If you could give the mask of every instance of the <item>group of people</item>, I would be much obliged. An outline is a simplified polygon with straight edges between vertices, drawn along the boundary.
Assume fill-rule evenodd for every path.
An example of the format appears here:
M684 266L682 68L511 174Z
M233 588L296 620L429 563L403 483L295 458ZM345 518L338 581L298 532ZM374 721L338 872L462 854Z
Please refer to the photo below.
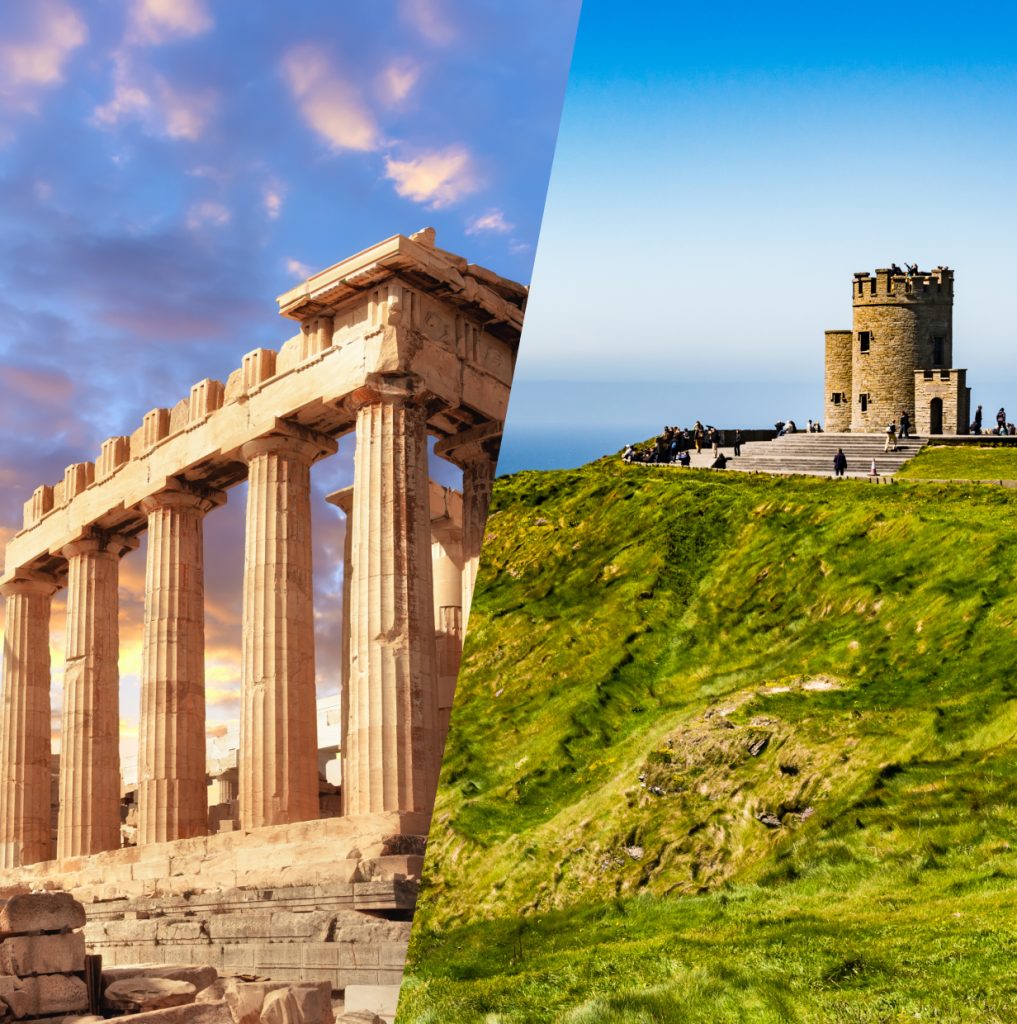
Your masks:
M991 430L983 430L983 415L982 406L978 405L974 418L969 428L971 433L976 435L991 434L1002 436L1017 436L1017 426L1013 423L1008 422L1005 407L1001 407L996 414L996 428Z
M788 434L798 433L798 429L794 420L785 421L777 421L774 425L778 437L782 437ZM814 421L810 418L807 422L807 433L823 433L822 427L819 421Z
M624 462L650 464L676 464L686 468L691 466L691 450L701 453L706 448L712 449L713 459L710 468L725 469L730 457L719 451L722 439L720 430L710 425L704 425L697 419L693 427L665 426L662 432L650 444L638 449L632 444L625 446L622 456ZM733 440L733 456L741 455L742 433L736 429Z

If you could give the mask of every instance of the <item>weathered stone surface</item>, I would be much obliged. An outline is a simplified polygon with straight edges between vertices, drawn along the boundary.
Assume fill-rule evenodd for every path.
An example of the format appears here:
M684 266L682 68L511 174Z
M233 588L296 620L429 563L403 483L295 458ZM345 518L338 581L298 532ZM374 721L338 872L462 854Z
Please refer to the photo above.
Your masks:
M0 998L13 1010L15 1017L42 1017L74 1013L80 1014L88 1011L88 1000L85 982L80 978L62 975L48 975L21 979L8 976L0 976Z
M128 1017L129 1024L233 1024L229 1009L224 1002L199 1004L195 1003L132 1014Z
M344 994L345 1007L343 1012L368 1011L390 1019L395 1017L399 998L400 984L363 985L357 984L346 987Z
M306 1024L291 988L284 988L269 993L264 1001L260 1018L261 1024Z
M149 976L136 976L115 981L104 989L104 1003L109 1009L126 1011L132 1013L160 1009L194 1003L197 992L196 987L189 982Z
M0 973L22 977L37 975L76 973L84 970L85 960L85 939L82 932L68 932L61 934L11 937L0 943Z
M370 1011L353 1011L346 1012L336 1017L335 1024L387 1024L386 1019Z
M26 893L13 896L0 906L0 933L15 934L40 931L55 932L80 928L85 925L85 912L83 906L67 892L54 893Z
M225 998L236 1024L261 1024L263 1008L270 993L285 989L291 992L296 1006L308 1024L328 1024L331 1020L331 985L327 982L304 982L290 983L274 981L262 982L248 982L234 981L227 986Z
M218 973L215 967L205 965L144 963L146 964L126 964L103 968L103 986L108 986L116 982L137 978L158 978L189 983L194 986L196 993L202 993L218 979Z

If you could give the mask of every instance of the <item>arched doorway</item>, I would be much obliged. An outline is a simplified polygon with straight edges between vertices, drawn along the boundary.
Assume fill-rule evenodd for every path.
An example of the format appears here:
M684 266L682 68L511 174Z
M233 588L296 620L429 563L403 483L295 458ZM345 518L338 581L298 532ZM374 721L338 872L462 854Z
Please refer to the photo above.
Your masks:
M929 432L933 435L940 435L943 431L943 402L941 398L937 397L930 400L930 425Z

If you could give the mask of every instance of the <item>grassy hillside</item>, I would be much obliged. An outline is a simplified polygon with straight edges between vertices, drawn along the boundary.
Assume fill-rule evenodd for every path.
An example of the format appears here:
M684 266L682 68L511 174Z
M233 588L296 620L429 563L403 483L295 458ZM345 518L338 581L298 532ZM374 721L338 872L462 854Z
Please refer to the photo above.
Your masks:
M400 1021L778 1021L1015 1020L1014 952L1017 713L1015 657L1017 495L976 485L901 484L888 488L853 482L649 470L607 460L573 472L525 473L498 482L446 755Z
M903 478L926 479L1017 480L1017 447L969 446L930 446L922 450L917 457L904 465L897 475Z

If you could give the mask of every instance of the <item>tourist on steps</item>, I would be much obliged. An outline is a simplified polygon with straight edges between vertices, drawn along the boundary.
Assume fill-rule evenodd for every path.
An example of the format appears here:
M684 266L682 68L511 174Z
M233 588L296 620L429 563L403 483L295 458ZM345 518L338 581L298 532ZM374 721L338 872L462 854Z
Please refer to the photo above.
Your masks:
M908 413L906 410L902 410L900 414L900 430L899 435L900 439L910 439L910 418Z
M847 460L842 448L839 448L833 459L834 472L836 477L843 477L847 466Z
M884 448L884 453L889 452L895 452L897 449L897 440L895 424L891 423L886 429L886 440Z
M737 457L741 455L741 451L742 435L740 430L736 430L733 447L733 455Z

